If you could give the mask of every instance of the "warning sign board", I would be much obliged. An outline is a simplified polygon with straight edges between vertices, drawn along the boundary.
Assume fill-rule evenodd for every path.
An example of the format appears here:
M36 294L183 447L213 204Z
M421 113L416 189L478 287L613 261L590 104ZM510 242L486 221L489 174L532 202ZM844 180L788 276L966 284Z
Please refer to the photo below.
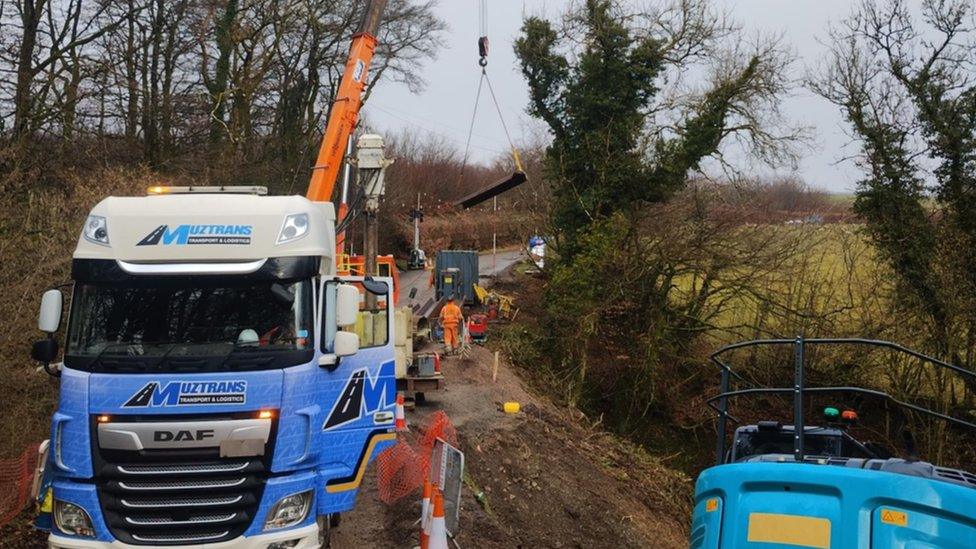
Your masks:
M429 478L439 486L444 498L444 505L446 529L452 538L456 537L459 531L459 517L462 481L463 481L464 455L461 451L440 438L436 438L431 457Z
M908 522L908 515L904 512L885 508L880 509L880 515L882 523L897 526L907 526Z

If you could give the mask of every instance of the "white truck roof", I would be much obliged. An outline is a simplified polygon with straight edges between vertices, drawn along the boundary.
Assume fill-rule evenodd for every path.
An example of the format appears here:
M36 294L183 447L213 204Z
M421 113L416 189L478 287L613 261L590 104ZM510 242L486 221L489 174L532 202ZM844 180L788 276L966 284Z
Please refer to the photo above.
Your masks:
M108 245L86 238L84 227L73 257L77 259L106 259L136 263L228 263L254 261L274 257L316 256L323 258L323 269L334 264L335 236L335 215L332 203L314 203L301 196L264 196L222 193L154 194L142 197L107 197L91 210L90 215L103 218L108 239ZM300 214L304 214L309 227L303 235L291 240L281 240L287 222L303 224Z

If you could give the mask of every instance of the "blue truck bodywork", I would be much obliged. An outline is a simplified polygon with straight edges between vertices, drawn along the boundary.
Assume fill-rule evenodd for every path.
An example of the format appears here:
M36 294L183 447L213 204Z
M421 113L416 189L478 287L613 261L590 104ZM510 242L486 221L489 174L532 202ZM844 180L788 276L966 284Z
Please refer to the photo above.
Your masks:
M95 418L105 416L117 420L136 415L142 418L176 421L188 415L201 419L274 411L272 455L263 457L271 467L261 482L260 500L242 537L246 538L266 533L264 525L270 509L282 497L312 490L314 508L302 522L286 528L295 531L316 524L316 518L352 510L366 466L383 450L395 441L392 418L396 402L396 385L392 334L384 345L362 348L357 354L340 359L334 369L320 367L321 345L317 344L313 361L281 369L234 372L135 374L103 374L63 368L58 408L52 419L50 453L45 473L47 486L53 488L53 499L81 506L91 518L95 537L56 533L59 538L110 543L118 541L106 519L104 501L100 501L98 472L93 461L98 446ZM203 392L212 389L219 391L238 390L244 395L240 402L182 405L178 396L182 391ZM140 392L150 395L145 405L134 409L126 404ZM341 408L345 415L343 421L329 425L329 417ZM386 315L388 335L392 333L392 314ZM323 332L317 329L316 342Z

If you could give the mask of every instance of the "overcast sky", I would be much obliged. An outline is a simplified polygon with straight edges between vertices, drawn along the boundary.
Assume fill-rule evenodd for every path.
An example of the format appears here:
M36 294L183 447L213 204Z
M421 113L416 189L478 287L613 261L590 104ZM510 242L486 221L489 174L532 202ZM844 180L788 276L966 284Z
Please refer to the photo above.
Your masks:
M402 85L385 83L377 87L365 107L364 116L371 130L391 132L406 128L437 134L454 142L460 150L464 147L480 74L477 64L478 0L440 0L437 13L450 24L445 47L436 60L428 63L424 71L428 85L421 94L412 94ZM781 33L798 55L797 77L820 62L826 51L817 39L824 40L827 25L846 16L852 7L852 0L715 0L717 6L726 10L750 33ZM517 141L541 131L542 125L525 113L528 100L526 84L518 70L512 47L524 15L545 15L556 18L572 0L488 0L488 29L491 45L488 70L509 128ZM836 192L850 192L859 175L852 162L840 160L855 151L850 145L839 110L821 99L801 90L786 101L785 112L794 121L812 128L815 140L812 150L804 149L798 175L810 184ZM472 158L483 161L507 151L505 134L487 98L483 95L472 141Z

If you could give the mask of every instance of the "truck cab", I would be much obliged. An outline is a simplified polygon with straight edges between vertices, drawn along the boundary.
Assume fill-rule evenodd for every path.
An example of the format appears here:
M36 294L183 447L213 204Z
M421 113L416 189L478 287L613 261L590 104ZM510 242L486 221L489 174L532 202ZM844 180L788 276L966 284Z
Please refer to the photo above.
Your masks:
M339 513L352 509L367 464L394 439L395 382L392 331L392 279L335 276L335 216L332 203L317 203L298 196L266 196L263 187L158 188L145 197L108 197L93 208L86 221L72 260L72 282L43 295L39 327L49 336L35 344L32 356L61 381L44 468L41 498L51 515L51 548L93 548L156 546L295 548L319 547ZM61 334L62 299L70 295L66 327ZM63 362L55 363L63 339Z
M862 345L892 351L962 377L973 378L972 372L888 342L857 339L790 340L769 340L742 342L723 348L711 356L722 372L721 390L707 402L718 412L717 464L701 473L696 484L690 547L694 549L745 548L767 549L928 548L961 549L976 546L976 520L971 511L976 505L976 475L962 470L940 466L919 459L910 446L904 459L896 457L886 447L858 440L850 433L859 416L855 410L832 406L824 407L821 425L806 425L805 405L812 397L854 395L859 403L868 398L884 400L894 408L903 407L916 415L947 422L956 428L976 429L976 424L894 399L880 390L857 387L806 387L804 381L804 350L815 345ZM732 350L764 346L793 346L794 379L790 387L756 387L737 374L723 357ZM730 442L726 440L727 422L736 421L729 404L743 397L761 397L765 404L775 394L793 400L793 425L768 420L736 428Z

